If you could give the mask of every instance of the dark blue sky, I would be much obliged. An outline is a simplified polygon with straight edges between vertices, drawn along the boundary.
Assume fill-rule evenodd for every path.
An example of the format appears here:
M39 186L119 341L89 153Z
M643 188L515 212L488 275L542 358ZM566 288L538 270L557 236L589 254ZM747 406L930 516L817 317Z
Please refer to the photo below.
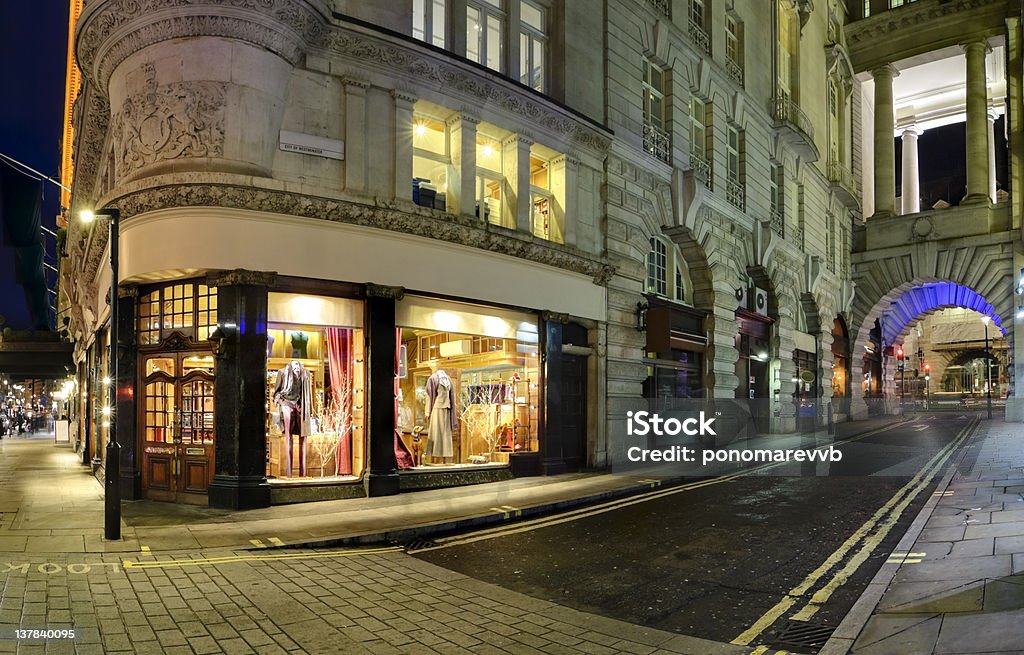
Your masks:
M0 60L2 68L1 87L6 97L0 104L0 151L56 178L59 174L67 34L68 0L1 0L0 5ZM7 324L16 328L25 328L29 321L23 293L14 280L13 252L8 248L0 246L0 313L7 318ZM44 183L43 224L53 230L59 207L59 189L51 184ZM48 238L47 250L51 255L48 259L52 264L53 240Z

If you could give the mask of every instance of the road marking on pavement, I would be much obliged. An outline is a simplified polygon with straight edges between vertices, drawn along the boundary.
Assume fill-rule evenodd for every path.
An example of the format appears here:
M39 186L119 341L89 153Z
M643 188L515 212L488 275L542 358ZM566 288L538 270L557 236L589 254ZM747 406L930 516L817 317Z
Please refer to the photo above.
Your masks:
M956 493L955 492L954 490L948 490L944 491L937 491L932 495L936 496L940 496L945 497L952 496Z
M140 562L129 560L123 560L122 565L124 569L142 569L188 567L193 566L214 566L231 563L246 562L257 562L291 560L329 559L353 557L396 552L400 552L404 548L396 546L347 551L280 553L261 555L256 554L227 556L214 558L200 559L165 560L145 562Z
M752 651L751 651L750 655L762 655L770 649L766 646L762 645L756 648Z
M501 506L489 508L494 512L502 515L505 520L507 520L511 517L520 517L523 509L508 505L503 505Z
M261 540L257 539L253 539L249 540L251 544L258 548L265 548L267 547Z
M285 544L282 540L277 537L269 537L268 540L270 543L276 546L281 547L285 546Z
M150 547L146 545L142 545L140 548L141 555L144 556L148 556L152 555Z
M646 484L652 488L656 488L662 484L662 480L652 479L641 479L637 481L642 484Z
M922 431L928 428L928 425L922 425L918 427L917 426L916 431Z
M914 553L893 552L889 557L885 563L890 564L920 563L927 554L926 552Z
M554 516L542 517L509 525L503 525L477 531L469 535L448 537L436 540L436 545L415 550L420 553L462 545L532 531L602 514L634 505L693 490L724 483L743 477L784 465L782 462L764 464L735 473L643 493L623 499L609 501L595 505L565 512ZM819 446L815 450L825 450L832 447L855 442L891 429L892 424L842 440ZM499 508L491 508L497 512Z
M922 490L930 484L931 480L944 465L946 461L978 424L974 421L963 428L952 441L932 457L910 481L899 490L814 571L807 576L803 582L788 592L778 603L730 643L747 646L806 595L824 575L842 562L858 543L863 542L862 546L839 571L835 573L828 583L812 596L810 601L791 618L798 621L808 621L831 596L834 591L844 584L848 579L881 543L895 525L905 509Z

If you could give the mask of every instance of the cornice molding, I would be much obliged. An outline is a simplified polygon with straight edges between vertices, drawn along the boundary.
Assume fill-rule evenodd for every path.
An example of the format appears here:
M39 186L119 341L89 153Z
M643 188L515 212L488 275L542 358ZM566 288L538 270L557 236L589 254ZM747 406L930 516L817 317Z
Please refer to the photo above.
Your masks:
M1007 0L928 0L907 4L849 24L844 31L849 43L857 44L883 38L896 32L910 30L930 22L957 15L962 12L993 6L1003 6ZM965 17L959 16L956 20L963 21Z
M493 227L469 217L457 216L434 211L395 205L367 205L349 201L229 184L195 183L163 186L137 191L109 201L120 207L123 225L134 216L163 209L182 207L214 207L240 209L337 222L424 237L505 255L591 277L595 284L606 287L616 269L606 261L570 247L544 241L529 235ZM86 274L91 277L99 266L105 244L94 238L86 258Z

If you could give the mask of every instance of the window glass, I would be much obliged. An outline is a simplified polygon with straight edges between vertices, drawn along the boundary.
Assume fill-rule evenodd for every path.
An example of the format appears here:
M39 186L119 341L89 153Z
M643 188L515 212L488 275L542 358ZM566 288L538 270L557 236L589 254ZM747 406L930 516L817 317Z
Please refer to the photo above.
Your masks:
M541 32L545 32L544 17L544 11L539 7L530 2L523 1L521 5L521 19L524 24Z
M467 6L467 58L474 62L481 63L482 37L481 19L480 10L472 6Z
M667 249L665 243L656 237L650 237L650 251L648 255L647 270L647 291L660 295L667 295L668 280L667 273L668 269L667 264Z

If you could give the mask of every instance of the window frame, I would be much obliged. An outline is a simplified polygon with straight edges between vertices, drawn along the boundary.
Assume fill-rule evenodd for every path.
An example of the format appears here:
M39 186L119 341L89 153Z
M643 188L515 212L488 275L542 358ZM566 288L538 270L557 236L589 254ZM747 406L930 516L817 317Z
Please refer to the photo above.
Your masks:
M533 0L520 0L520 24L519 28L520 48L520 82L544 94L547 90L549 75L548 71L549 55L550 12L547 6ZM540 13L542 29L537 28L521 19L523 5L528 5ZM534 44L540 44L543 61L539 68L539 83L534 77L537 67L534 60Z
M136 303L135 330L135 342L138 347L158 347L176 331L196 344L204 344L218 321L217 288L201 280L174 280L174 281L140 290ZM189 316L188 323L183 319L177 325L174 317L182 317ZM181 296L176 295L179 288L183 291ZM190 309L185 309L186 301L190 304Z
M507 67L505 61L505 54L507 46L507 28L508 12L505 0L466 0L466 15L467 43L466 56L469 60L484 66L500 74L505 74ZM488 33L490 18L496 19L498 23L498 52L496 56L497 68L490 65L491 52L489 52ZM476 37L477 49L479 59L474 59L470 55L469 45L471 41L469 12L474 10L479 14L478 33Z
M412 38L436 47L445 48L447 39L447 0L413 0L413 15ZM435 18L439 7L442 20L439 36L436 29ZM416 18L421 17L423 27L421 36L416 35ZM436 41L440 36L440 44ZM417 7L421 2L423 6Z
M644 56L642 66L642 76L641 80L642 88L643 117L645 125L654 127L664 132L668 132L668 94L666 90L668 77L666 70L648 58ZM661 114L660 125L655 122L651 109L655 104L660 105ZM660 89L653 81L652 71L657 71L660 77Z

